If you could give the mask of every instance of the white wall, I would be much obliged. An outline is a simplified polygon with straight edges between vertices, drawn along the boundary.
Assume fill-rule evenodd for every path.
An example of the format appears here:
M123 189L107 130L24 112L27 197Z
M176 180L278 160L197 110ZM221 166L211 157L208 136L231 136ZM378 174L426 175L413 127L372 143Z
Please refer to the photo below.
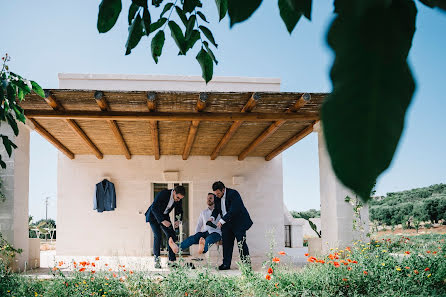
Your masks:
M110 90L143 91L149 90L164 91L192 91L196 92L200 91L229 92L280 92L280 79L276 78L229 77L215 77L207 85L200 76L178 76L156 75L95 74L83 74L61 73L58 75L59 81L59 88L66 89L77 89Z
M131 160L127 160L122 156L104 156L104 160L98 160L95 156L79 155L71 161L59 152L58 167L58 203L57 255L89 255L93 256L110 255L151 255L151 226L145 222L144 213L150 204L151 182L163 182L163 171L179 170L180 181L190 183L189 213L190 221L190 233L193 235L199 214L206 206L206 194L211 191L212 182L222 180L226 186L238 190L254 222L253 226L247 233L248 245L252 255L263 256L269 248L269 243L266 237L269 230L275 228L275 239L279 248L284 246L284 237L282 160L280 156L268 162L261 158L249 158L239 162L236 157L220 157L212 162L208 156L192 156L184 162L180 156L163 156L156 162L152 156L133 156ZM115 185L117 196L117 210L110 212L98 213L92 209L95 186L105 176L109 176ZM244 176L243 184L234 186L232 176Z

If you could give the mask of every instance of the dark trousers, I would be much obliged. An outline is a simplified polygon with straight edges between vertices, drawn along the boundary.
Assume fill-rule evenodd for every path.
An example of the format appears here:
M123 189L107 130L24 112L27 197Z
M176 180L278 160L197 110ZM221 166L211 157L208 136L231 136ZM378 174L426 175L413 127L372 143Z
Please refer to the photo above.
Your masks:
M162 238L161 229L165 235L166 235L167 239L172 238L175 242L177 241L177 237L172 225L168 228L164 226L165 225L159 223L155 220L156 221L149 221L151 227L153 232L154 239L153 252L156 258L160 256L160 247ZM175 253L172 250L168 244L167 243L169 258L170 261L175 261L176 259Z
M229 223L225 223L222 227L223 251L223 264L230 267L232 259L233 250L234 244L234 239L237 239L237 244L239 248L240 257L242 261L247 261L249 256L249 250L246 241L246 230L242 231L235 231Z
M221 237L219 233L215 232L209 234L207 230L206 232L198 232L195 234L185 239L180 245L181 249L183 250L188 248L192 245L194 244L198 244L201 237L205 238L205 244L203 253L206 253L211 245L221 240Z

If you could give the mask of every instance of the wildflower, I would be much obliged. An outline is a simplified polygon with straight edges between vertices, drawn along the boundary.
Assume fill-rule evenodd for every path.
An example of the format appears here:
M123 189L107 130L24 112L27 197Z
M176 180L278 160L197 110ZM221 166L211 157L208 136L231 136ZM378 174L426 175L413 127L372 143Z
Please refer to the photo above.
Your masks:
M95 259L96 261L100 261L98 260L101 258L97 257Z
M316 261L317 259L314 257L309 257L307 260L307 262L312 262L312 263Z
M333 262L333 264L335 267L339 267L340 266L339 262Z
M431 275L432 274L428 274L427 277L429 278Z
M93 262L90 264L94 267L95 267L95 263Z
M105 265L106 266L108 266L107 262Z
M349 280L346 278L341 279L344 281L345 281Z
M437 254L437 251L434 251L433 254Z
M322 264L326 263L325 262L324 260L318 260L316 261Z
M185 296L188 296L188 294L189 293L185 292Z
M266 280L270 280L271 278L272 277L268 274L265 276Z
M80 271L81 272L85 271L85 267L82 268L78 270Z
M401 268L397 266L397 267L394 268L398 271L401 271Z
M109 280L109 278L107 277L104 278L107 280ZM107 285L107 284L106 283L106 285Z
M415 269L414 272L414 274L418 274L419 272L419 271Z
M65 263L63 261L59 261L58 266L61 266Z
M352 263L357 264L358 263L355 259Z
M405 254L409 255L411 253L409 251L405 251Z
M383 253L384 251L384 253L388 251L386 250L382 250Z
M432 252L429 250L425 252L428 253L428 254Z
M280 261L280 258L276 257L275 256L272 260L272 262L277 263L281 262Z
M113 277L117 278L116 277L118 276L114 273L113 272Z
M53 271L57 271L59 269L57 267L53 267L52 270Z
M430 267L429 269L428 267L423 270L425 271L430 271Z
M133 271L131 270L128 272L131 274L133 274Z
M287 254L283 251L279 251L278 254L281 255L285 255Z
M308 257L309 255L309 253L305 253L304 256Z
M406 266L405 269L410 269L410 267Z
M368 272L367 271L363 271L364 275L368 275Z
M111 267L110 269L109 267L109 271L112 271Z
M353 269L351 267L347 267L348 271L349 270Z
M122 282L125 280L122 278L122 277L118 280Z
M95 272L95 270L92 270L91 273L94 274Z
M270 269L269 267L267 273L270 274L274 273L273 272L273 270L270 266Z
M276 282L275 287L278 288L278 283L277 284Z
M382 267L383 266L387 265L385 263L381 263Z

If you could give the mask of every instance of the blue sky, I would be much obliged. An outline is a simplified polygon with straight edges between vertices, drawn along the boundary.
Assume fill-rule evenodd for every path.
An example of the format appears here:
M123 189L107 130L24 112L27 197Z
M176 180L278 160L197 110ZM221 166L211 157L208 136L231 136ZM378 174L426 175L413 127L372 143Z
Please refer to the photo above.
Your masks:
M195 59L198 46L185 57L178 57L176 46L169 37L158 66L152 61L149 40L144 38L130 56L124 56L127 33L127 10L129 1L124 0L123 11L116 26L108 34L98 34L96 28L97 14L99 1L86 0L68 1L32 1L5 1L0 5L2 13L0 24L2 31L1 54L7 53L12 56L11 69L25 77L37 81L45 88L58 88L57 73L63 72L78 73L113 73L201 75L201 70ZM312 22L302 19L291 36L287 32L280 18L276 1L265 1L257 12L246 22L229 29L228 17L218 24L214 1L206 1L206 14L212 22L211 28L220 47L214 52L220 63L214 69L214 76L235 76L278 77L282 79L282 91L328 92L332 89L328 74L333 56L325 41L326 32L332 17L333 4L322 1L313 1ZM443 35L446 24L446 13L426 8L417 1L418 15L413 47L409 58L417 83L415 96L406 118L406 127L391 167L380 177L377 187L378 194L424 186L436 183L446 182L446 118L443 114L446 110L446 56L446 40ZM284 200L289 209L300 210L319 207L319 176L316 135L312 134L284 153ZM31 135L30 213L39 219L45 216L43 200L46 195L54 197L50 200L49 217L56 218L56 149L35 133ZM160 12L153 12L152 17Z

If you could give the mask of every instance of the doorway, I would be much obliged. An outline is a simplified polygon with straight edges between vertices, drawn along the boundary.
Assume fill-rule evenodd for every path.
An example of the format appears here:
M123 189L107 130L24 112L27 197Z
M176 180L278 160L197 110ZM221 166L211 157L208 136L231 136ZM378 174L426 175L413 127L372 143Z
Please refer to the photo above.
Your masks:
M182 185L185 189L185 195L182 201L183 213L182 236L183 240L189 236L189 192L190 190L189 183L153 183L152 192L152 197L153 201L157 194L166 189L172 189L178 185ZM167 245L168 247L168 241L164 233L162 231L161 251L161 255L168 255ZM175 221L174 214L174 209L170 214L170 218L172 223ZM175 230L179 241L181 237L179 233L180 227ZM189 249L181 251L183 254L188 255L190 254ZM153 234L152 236L152 243L153 241ZM152 253L153 256L153 250Z

